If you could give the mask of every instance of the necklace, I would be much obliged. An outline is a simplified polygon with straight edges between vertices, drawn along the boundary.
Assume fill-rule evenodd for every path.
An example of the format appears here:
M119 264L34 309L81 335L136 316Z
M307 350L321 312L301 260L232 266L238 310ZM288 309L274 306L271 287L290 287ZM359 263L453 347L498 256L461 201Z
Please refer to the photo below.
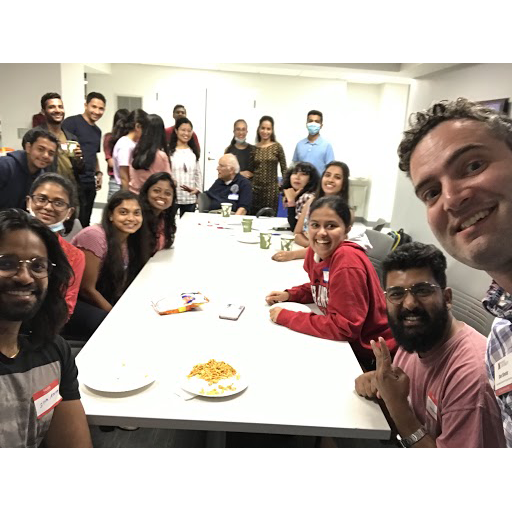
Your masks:
M12 359L14 358L19 354L20 350L19 347L16 352L12 355L8 357Z

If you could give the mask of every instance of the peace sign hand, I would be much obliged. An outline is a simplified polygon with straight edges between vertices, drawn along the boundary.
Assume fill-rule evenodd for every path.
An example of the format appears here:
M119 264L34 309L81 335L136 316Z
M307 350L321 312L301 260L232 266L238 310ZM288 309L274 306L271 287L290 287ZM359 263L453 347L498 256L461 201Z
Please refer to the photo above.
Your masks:
M379 336L378 343L372 340L371 344L376 360L376 371L373 378L373 384L378 391L377 396L385 401L388 407L393 404L403 404L407 401L410 386L409 377L399 368L392 365L390 353L383 338Z

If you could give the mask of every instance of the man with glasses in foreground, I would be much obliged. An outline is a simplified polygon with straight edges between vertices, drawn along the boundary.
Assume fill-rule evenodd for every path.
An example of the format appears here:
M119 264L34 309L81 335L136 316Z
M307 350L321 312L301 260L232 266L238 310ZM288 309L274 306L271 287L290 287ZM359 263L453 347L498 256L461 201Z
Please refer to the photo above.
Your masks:
M67 319L67 309L64 296L72 271L55 235L43 223L18 209L8 209L0 213L0 447L39 447L42 442L49 447L92 447L91 440L86 418L80 399L77 377L78 371L69 346L58 334ZM22 323L30 321L30 329L22 329Z
M452 290L446 286L446 258L435 246L414 242L402 246L388 255L383 264L387 312L390 327L399 347L392 366L390 354L383 340L371 342L376 358L376 370L361 375L355 381L356 392L366 398L382 398L401 438L401 444L405 447L505 447L500 411L483 364L486 348L486 338L469 326L453 317L451 312Z

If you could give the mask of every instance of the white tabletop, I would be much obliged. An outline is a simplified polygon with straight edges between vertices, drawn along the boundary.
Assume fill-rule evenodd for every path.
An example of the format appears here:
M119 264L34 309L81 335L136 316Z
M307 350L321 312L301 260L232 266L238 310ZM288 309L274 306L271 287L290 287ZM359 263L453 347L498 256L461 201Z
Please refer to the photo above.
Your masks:
M242 228L227 224L235 221L235 216L224 221L219 215L187 213L179 222L174 248L158 252L148 263L77 357L78 375L99 372L103 363L110 361L135 361L156 377L156 381L140 390L122 393L97 393L81 383L80 390L85 411L91 424L222 431L234 431L382 439L390 438L390 429L378 405L360 397L354 392L354 379L362 372L348 343L322 339L298 333L270 322L265 298L266 293L307 282L308 278L302 267L304 261L276 262L270 258L274 251L260 249L259 244L245 244L237 241ZM248 381L249 387L239 394L223 398L196 397L187 401L175 394L179 383L190 371L194 364L205 362L212 358L232 364ZM202 292L211 302L193 311L160 317L152 308L151 302L184 292ZM229 302L245 305L245 310L237 322L219 319L219 313ZM287 221L283 219L255 219L254 227L266 230Z

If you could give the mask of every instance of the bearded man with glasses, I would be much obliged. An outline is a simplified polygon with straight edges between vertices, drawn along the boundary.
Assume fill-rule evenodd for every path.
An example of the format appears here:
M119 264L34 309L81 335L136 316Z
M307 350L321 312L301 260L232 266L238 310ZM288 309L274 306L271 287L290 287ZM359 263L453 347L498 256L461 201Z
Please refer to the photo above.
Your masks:
M392 366L390 354L383 340L371 342L376 358L376 370L361 375L355 381L355 388L358 394L365 397L382 399L397 429L402 447L505 447L500 411L483 365L486 349L486 338L469 326L453 317L451 312L452 292L446 285L446 258L435 246L415 242L401 246L387 256L383 263L387 314L390 327L399 347Z

